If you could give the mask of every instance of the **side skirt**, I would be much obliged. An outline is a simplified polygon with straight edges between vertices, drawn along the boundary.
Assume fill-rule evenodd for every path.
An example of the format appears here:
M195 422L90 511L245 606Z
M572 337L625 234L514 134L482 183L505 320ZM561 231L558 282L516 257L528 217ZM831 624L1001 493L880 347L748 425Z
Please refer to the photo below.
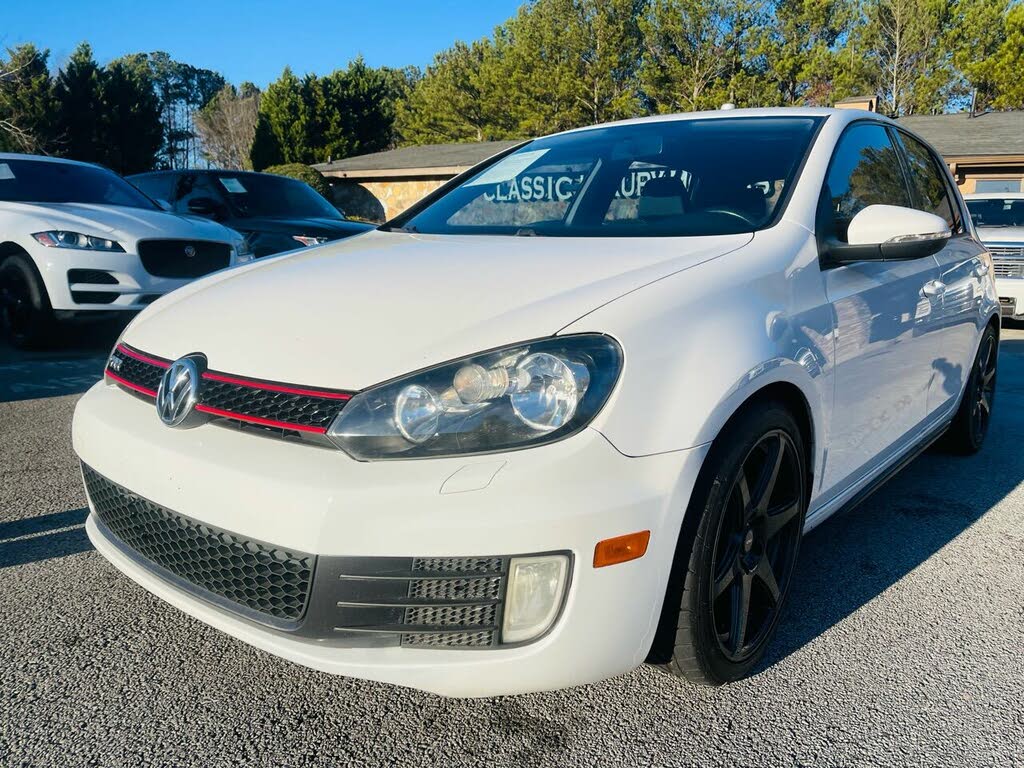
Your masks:
M870 480L849 499L830 511L826 511L828 504L820 506L814 513L809 514L804 529L805 534L837 513L850 511L860 505L886 483L910 464L941 438L952 424L952 417L928 432L920 441L910 448L891 464L886 467Z

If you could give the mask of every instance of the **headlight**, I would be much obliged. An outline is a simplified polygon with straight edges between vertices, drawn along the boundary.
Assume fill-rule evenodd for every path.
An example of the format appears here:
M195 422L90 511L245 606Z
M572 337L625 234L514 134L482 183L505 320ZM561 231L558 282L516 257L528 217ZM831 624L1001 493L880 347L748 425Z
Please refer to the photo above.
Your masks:
M236 263L246 263L254 260L254 255L251 246L247 237L244 237L235 243L236 259Z
M327 243L329 238L317 236L293 235L292 239L302 244L303 246L310 247Z
M39 243L47 247L114 252L124 252L123 248L118 242L105 238L68 231L56 230L36 233L32 235Z
M603 407L618 377L622 360L620 348L612 339L599 335L579 335L553 338L516 345L438 366L359 393L348 403L329 428L328 436L341 448L359 460L432 457L491 452L521 448L562 439L584 428Z

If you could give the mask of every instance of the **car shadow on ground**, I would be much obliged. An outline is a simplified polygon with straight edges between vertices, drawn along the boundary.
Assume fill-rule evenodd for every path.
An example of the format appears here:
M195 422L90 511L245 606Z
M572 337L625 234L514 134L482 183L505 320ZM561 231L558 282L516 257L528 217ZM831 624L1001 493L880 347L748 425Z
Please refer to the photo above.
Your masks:
M25 351L14 348L0 335L0 403L76 394L81 394L101 377L106 356L130 318L126 319L79 326L70 325L61 328L58 336L52 345L42 350Z
M33 517L0 524L0 569L84 552L92 548L85 531L84 524L89 511L85 508Z
M775 639L761 666L770 666L806 645L893 585L955 539L1016 489L1024 478L1024 463L1015 452L1015 442L1024 427L1024 339L1004 339L1000 346L1000 367L993 419L984 449L970 458L948 454L937 447L922 455L857 508L837 514L806 536L803 542L790 596Z

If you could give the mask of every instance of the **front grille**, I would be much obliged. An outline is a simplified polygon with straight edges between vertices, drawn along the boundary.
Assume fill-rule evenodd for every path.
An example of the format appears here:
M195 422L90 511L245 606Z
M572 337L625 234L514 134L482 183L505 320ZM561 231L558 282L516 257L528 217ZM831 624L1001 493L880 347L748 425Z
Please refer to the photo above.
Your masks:
M316 559L313 555L288 551L244 538L236 534L195 521L147 500L116 484L83 464L82 469L88 495L98 519L121 543L149 564L183 581L202 596L273 625L294 625L304 617Z
M255 419L275 421L297 426L311 427L325 431L345 403L337 399L319 396L294 394L240 385L208 378L204 378L199 396L199 404L217 410L246 415Z
M302 388L241 378L207 370L202 375L196 410L217 417L286 431L297 431L324 434L332 421L351 397L350 393ZM171 361L150 356L122 344L115 349L108 362L107 373L119 383L145 395L155 396L161 379Z
M95 269L69 269L67 275L69 284L94 284L113 285L118 284L118 280L107 271Z
M1024 277L1024 259L1016 260L1018 259L993 258L993 269L995 277L1000 278L1020 278Z
M987 248L993 256L1000 256L1024 258L1024 244L1013 244L1011 245L988 245Z
M229 266L231 253L230 244L205 241L171 240L146 240L138 243L138 252L143 266L148 273L154 276L173 278L195 278Z
M109 304L114 302L120 294L114 292L92 291L71 291L71 295L72 301L78 304Z

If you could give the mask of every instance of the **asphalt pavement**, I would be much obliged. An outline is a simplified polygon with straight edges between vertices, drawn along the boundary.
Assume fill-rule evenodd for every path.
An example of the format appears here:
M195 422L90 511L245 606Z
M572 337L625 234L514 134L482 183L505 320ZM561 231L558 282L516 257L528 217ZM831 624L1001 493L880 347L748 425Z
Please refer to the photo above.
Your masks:
M763 765L1024 766L1024 454L1024 330L1005 330L994 421L984 451L968 459L929 452L859 508L822 525L805 539L791 602L769 657L753 677L720 689L698 688L647 667L603 683L554 693L480 700L457 700L309 671L246 646L166 606L121 575L92 549L84 533L85 501L70 441L70 419L77 396L97 377L116 330L87 334L71 348L27 356L0 345L0 766L488 766Z

